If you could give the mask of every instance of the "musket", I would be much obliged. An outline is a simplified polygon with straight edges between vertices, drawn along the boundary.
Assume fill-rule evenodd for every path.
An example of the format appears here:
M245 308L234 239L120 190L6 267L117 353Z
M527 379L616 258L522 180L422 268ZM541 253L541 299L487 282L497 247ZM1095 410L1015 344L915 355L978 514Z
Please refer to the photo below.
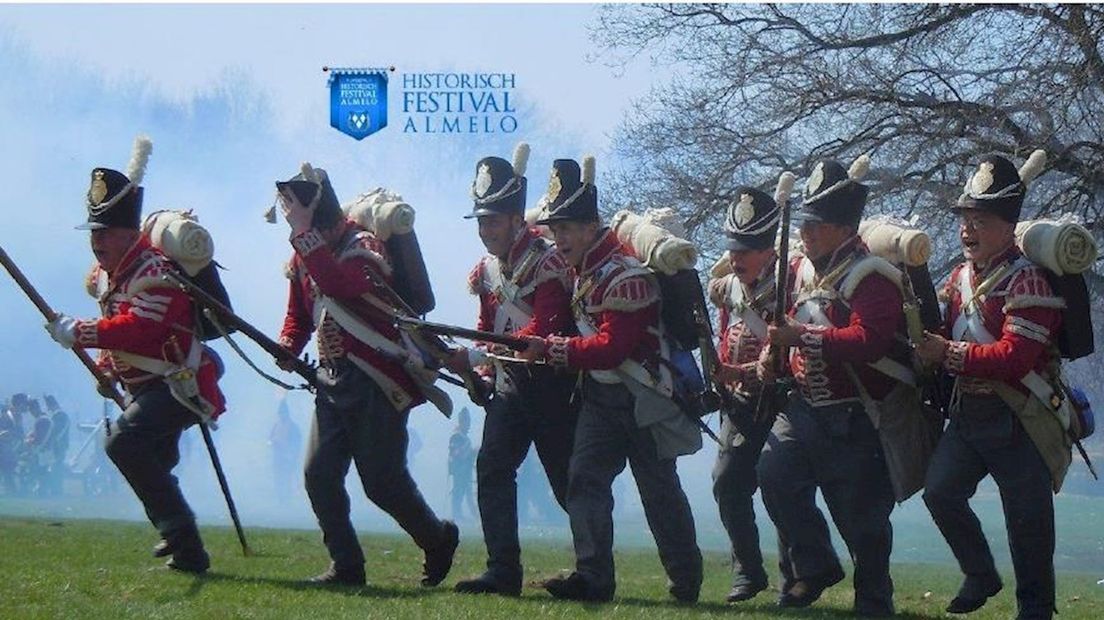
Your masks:
M0 247L0 261L11 276L48 322L53 322L58 316L26 277L2 247ZM74 345L71 350L78 359L93 376L98 384L100 393L114 401L122 411L125 407L124 397L116 388L113 382L99 367L83 348ZM110 437L110 424L105 424L105 432Z
M786 289L789 273L789 242L791 223L791 208L789 204L789 195L794 183L794 175L785 171L780 177L775 196L776 203L780 211L779 242L777 254L775 285L775 298L773 324L777 327L783 327L786 323L787 298ZM776 407L774 395L777 390L777 380L785 370L784 350L777 344L771 344L770 355L774 365L774 378L763 385L759 393L754 416L754 422L759 423L769 414L768 410Z
M524 351L529 345L527 340L508 335L421 320L410 317L396 316L395 319L398 325L402 328L415 331L424 331L432 334L460 338L468 340L502 345L518 351Z
M317 372L314 366L299 358L294 357L281 345L270 338L211 295L188 279L173 272L168 272L161 277L166 281L176 285L186 292L193 300L217 314L222 320L252 340L267 353L278 361L288 361L292 363L291 370L305 380L312 391L318 388Z
M939 329L930 317L925 317L925 307L931 306L917 296L913 283L913 275L919 268L907 268L902 270L901 283L904 297L903 312L905 318L907 338L914 347L923 342L925 329L934 331ZM935 371L924 366L914 348L911 353L912 365L917 378L917 383L923 394L927 394L933 406L945 417L947 402ZM930 274L925 281L930 289ZM923 274L928 273L926 267L921 267ZM917 274L918 278L924 283L922 274Z
M727 387L713 378L716 371L720 366L719 356L714 345L714 336L704 293L699 280L699 284L695 289L696 294L693 305L695 327L697 331L703 378L707 387L699 397L703 411L710 412L720 410L727 412L732 410L732 396Z

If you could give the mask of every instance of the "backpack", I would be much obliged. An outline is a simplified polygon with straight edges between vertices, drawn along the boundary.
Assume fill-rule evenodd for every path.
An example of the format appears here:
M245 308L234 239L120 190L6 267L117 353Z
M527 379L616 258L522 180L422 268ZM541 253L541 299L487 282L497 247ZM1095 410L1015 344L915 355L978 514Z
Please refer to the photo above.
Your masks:
M346 216L374 234L386 247L393 272L393 289L414 314L425 315L435 308L435 299L425 263L414 229L415 211L410 205L404 202L401 196L383 188L376 188L369 192L358 195L354 200L342 206Z
M152 212L144 221L141 228L142 232L149 236L152 245L162 251L176 268L180 276L188 280L214 298L227 308L232 309L230 298L218 271L221 267L213 258L214 244L209 232L198 223L198 218L190 211L170 210ZM208 341L218 339L223 335L197 306L196 318L198 334L201 340ZM223 332L233 333L236 329L223 326Z

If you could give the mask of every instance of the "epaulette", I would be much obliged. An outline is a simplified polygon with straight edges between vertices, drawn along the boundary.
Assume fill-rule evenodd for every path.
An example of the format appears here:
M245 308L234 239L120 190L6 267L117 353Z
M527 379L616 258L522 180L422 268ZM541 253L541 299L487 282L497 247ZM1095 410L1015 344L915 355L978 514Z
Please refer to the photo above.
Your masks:
M145 250L138 260L139 266L125 283L122 289L129 295L155 288L163 288L171 286L164 281L163 276L168 273L173 273L177 271L172 262L161 252L154 248L150 248Z
M621 269L609 275L601 285L604 289L601 299L592 308L588 308L588 312L609 311L629 312L642 309L659 301L660 293L658 283L651 272L634 261L631 263L618 265Z
M1006 298L1002 311L1006 313L1012 310L1032 307L1043 308L1062 309L1066 307L1065 300L1055 295L1043 268L1030 263L1016 271L1008 278L1007 285L1003 289L1007 291Z
M889 261L872 254L868 254L859 260L849 271L840 285L839 290L844 299L851 299L858 285L867 277L873 274L881 275L889 280L900 290L902 286L902 276L901 271L892 265Z
M732 285L736 275L731 273L719 278L711 278L708 284L708 291L710 300L717 308L727 308L731 309L729 301L732 293Z
M471 294L478 296L487 292L484 281L484 263L488 258L482 257L469 273L467 279L468 289Z
M95 299L99 300L106 291L107 283L106 273L102 269L98 263L94 263L86 275L84 281L85 289L89 295Z
M938 301L944 304L949 304L953 297L955 292L958 288L959 275L962 269L965 268L966 263L960 263L953 269L948 278L937 294Z
M548 281L558 279L566 289L570 289L572 280L566 258L552 245L548 244L533 270L532 278L527 288L535 288Z

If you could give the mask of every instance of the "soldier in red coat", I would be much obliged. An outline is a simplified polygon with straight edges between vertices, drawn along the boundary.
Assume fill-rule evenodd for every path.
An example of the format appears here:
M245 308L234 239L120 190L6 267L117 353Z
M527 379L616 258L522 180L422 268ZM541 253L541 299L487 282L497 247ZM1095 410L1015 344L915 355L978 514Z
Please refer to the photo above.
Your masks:
M495 387L493 399L485 406L487 414L476 466L479 509L488 556L486 572L477 577L456 583L458 592L519 595L523 577L518 536L517 470L534 445L557 501L566 508L568 468L578 411L578 401L571 398L577 374L546 366L533 367L487 359L480 350L460 349L450 365L459 370L478 364ZM469 288L479 299L478 329L503 334L544 337L559 333L570 333L573 328L570 305L570 277L564 256L535 229L526 225L524 215L527 181L524 175L530 147L524 143L517 146L512 163L498 157L487 157L476 163L476 178L472 185L473 211L464 217L477 219L479 235L488 252L469 274Z
M165 283L162 276L178 269L139 229L143 192L140 185L151 144L140 137L127 175L108 168L94 168L87 196L88 222L79 228L91 229L91 247L98 263L88 278L89 292L97 298L103 313L103 318L79 320L61 314L46 327L54 339L66 347L100 348L99 363L105 372L124 386L128 395L128 406L111 427L105 450L135 492L163 540L154 548L154 556L172 555L166 566L178 570L202 574L210 565L193 514L171 472L180 459L179 442L182 432L202 418L213 419L226 409L217 384L218 362L196 336L197 315L190 298L179 288ZM184 366L190 369L196 378L198 397L187 397L188 390L171 377Z
M722 521L731 543L732 587L725 600L732 603L749 600L768 586L756 524L753 497L758 486L756 467L765 441L773 422L773 416L756 417L755 409L763 386L757 377L757 367L775 311L777 254L775 248L780 212L774 198L755 188L743 186L736 189L737 198L729 207L724 225L731 274L710 281L711 300L718 306L717 350L720 363L715 379L724 384L737 397L732 399L734 409L724 415L720 435L722 444L713 471L713 491ZM779 538L779 565L786 582L793 580L788 544ZM820 546L830 548L831 542L825 537Z
M819 488L854 561L854 612L864 615L891 615L894 611L889 563L893 532L888 519L895 501L878 434L863 401L864 394L881 401L896 383L881 367L900 363L891 358L897 335L904 329L899 273L886 261L871 255L856 234L869 190L857 181L859 164L850 173L837 162L828 160L817 163L805 187L802 210L798 213L805 253L791 263L790 319L785 326L768 328L768 342L790 351L790 366L797 389L775 421L758 465L764 505L789 548L793 573L783 585L780 607L806 607L818 599L824 589L842 580L845 573L827 540L827 525L814 500Z
M1055 538L1052 490L1057 491L1070 460L1069 443L1061 422L1061 391L1055 387L1059 360L1055 343L1061 324L1064 301L1053 293L1043 269L1029 262L1016 247L1014 234L1028 183L1034 175L1027 165L1019 173L1011 162L1000 155L984 156L954 210L959 214L959 233L966 261L956 267L942 291L947 310L942 334L930 334L918 348L922 359L940 365L956 377L948 425L934 453L925 484L924 500L965 574L964 582L946 611L964 614L978 609L1003 586L978 518L968 505L979 481L990 474L1000 491L1017 585L1018 619L1051 619L1055 603L1054 550Z
M676 470L676 456L696 452L701 446L700 431L672 400L672 372L664 362L668 350L660 322L658 284L654 276L624 249L613 232L601 224L597 208L597 191L593 183L593 158L585 159L582 172L578 163L570 159L555 160L546 198L546 212L541 222L551 225L558 247L574 270L572 309L579 335L534 337L525 357L545 360L555 367L584 371L581 409L569 471L567 503L576 556L576 569L569 577L549 579L544 585L554 597L590 601L611 601L615 590L613 554L612 483L628 461L638 486L644 510L669 580L669 593L681 602L697 601L702 579L702 558L696 542L694 521Z
M421 494L407 466L408 418L411 408L426 401L428 394L441 394L431 383L435 372L422 366L419 356L400 335L389 312L402 301L392 298L392 269L385 247L373 234L345 217L326 172L304 164L300 173L287 182L277 183L278 196L291 229L290 241L295 253L289 265L290 286L288 308L279 340L293 358L298 356L314 333L322 367L305 468L305 485L332 562L328 569L311 580L315 583L357 585L365 584L364 556L350 519L350 502L344 483L351 462L355 464L367 497L393 518L425 553L422 585L436 586L448 575L459 539L456 524L438 519Z

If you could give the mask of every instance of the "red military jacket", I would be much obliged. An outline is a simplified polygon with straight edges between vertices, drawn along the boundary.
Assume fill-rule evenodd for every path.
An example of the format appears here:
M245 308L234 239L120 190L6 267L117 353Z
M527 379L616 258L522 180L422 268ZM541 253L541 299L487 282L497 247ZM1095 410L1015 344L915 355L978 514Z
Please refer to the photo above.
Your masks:
M903 300L898 272L888 261L872 255L856 235L818 265L801 255L791 262L792 283L789 314L802 324L799 344L791 350L790 365L796 383L805 399L815 407L859 398L859 393L843 364L850 363L870 396L881 400L893 389L896 380L868 365L894 353L897 365L908 360L902 351L894 351L896 342L903 342L904 327Z
M77 347L101 349L100 366L129 387L160 378L158 374L133 366L127 359L127 354L178 366L186 361L193 345L203 346L193 338L196 317L190 297L178 287L167 283L161 278L164 274L177 271L172 262L143 235L124 255L113 272L109 273L95 266L87 279L88 290L99 302L103 318L77 321ZM204 351L197 374L201 395L214 406L214 416L225 411L225 401L216 383L220 372L214 360Z
M951 340L944 363L946 369L960 377L960 389L973 393L991 393L985 383L969 379L1001 380L1024 392L1028 391L1019 381L1031 371L1042 371L1057 360L1057 351L1052 345L1060 328L1064 301L1055 295L1042 268L1030 263L1013 245L982 268L969 261L960 264L953 271L940 295L947 309L943 335ZM973 290L973 303L963 295L964 289Z
M581 370L599 371L615 369L628 359L638 361L647 368L654 367L659 356L659 287L653 276L621 244L613 232L608 229L601 233L593 246L586 252L580 265L574 269L572 308L577 318L576 323L588 322L596 333L571 337L551 336L547 338L549 362L555 366Z
M720 363L735 366L757 361L766 342L766 330L774 315L775 291L775 260L771 260L764 266L763 271L750 286L746 285L733 273L711 281L710 286L712 300L718 308L717 352ZM733 387L747 394L758 387L758 380L754 373L746 373Z
M519 232L504 261L489 255L483 257L470 273L468 279L470 292L479 297L480 305L477 327L480 331L540 337L571 331L573 323L570 306L571 296L571 275L563 255L535 229L526 227Z
M295 252L288 266L290 284L287 310L279 342L297 357L315 332L319 358L325 363L351 356L365 364L366 371L400 411L425 402L425 397L400 362L362 341L342 327L332 315L324 311L320 298L325 295L339 303L370 329L391 342L402 345L400 335L391 318L367 301L364 296L369 295L386 301L392 299L389 292L392 270L384 245L373 234L357 224L347 220L341 237L335 248L330 248L317 230L310 230L290 240Z

